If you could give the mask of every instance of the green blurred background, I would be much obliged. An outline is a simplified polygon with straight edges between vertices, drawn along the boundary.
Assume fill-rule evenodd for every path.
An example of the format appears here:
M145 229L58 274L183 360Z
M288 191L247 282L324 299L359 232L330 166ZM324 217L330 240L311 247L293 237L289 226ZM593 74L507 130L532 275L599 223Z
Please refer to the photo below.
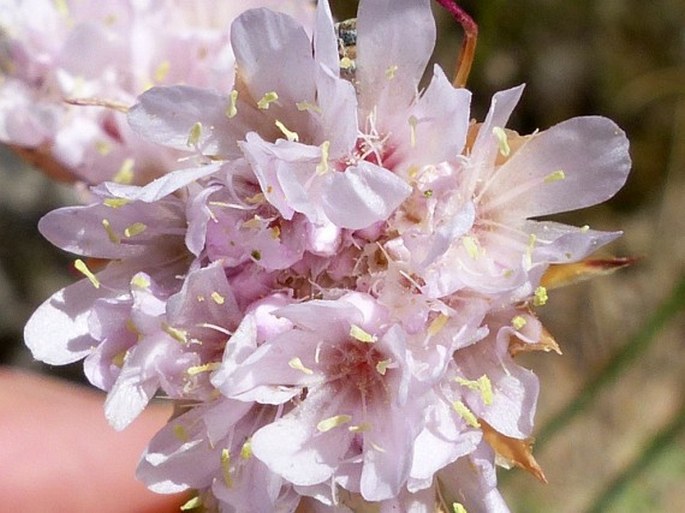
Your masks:
M626 130L631 141L634 166L627 186L609 203L559 218L566 222L608 230L623 229L626 235L603 253L641 258L631 269L552 292L550 302L539 312L565 352L563 356L544 354L526 355L521 362L534 369L541 379L536 454L550 482L543 486L522 470L500 471L502 488L514 513L612 513L653 512L676 513L685 511L685 146L685 1L681 0L487 0L465 0L460 4L476 19L481 32L469 86L474 92L474 117L482 120L493 92L525 82L528 88L509 126L523 133L546 128L573 116L598 114L610 117ZM70 188L56 185L0 149L0 292L0 362L44 371L78 380L82 377L81 364L53 370L34 362L21 344L21 328L33 309L57 289L75 279L66 271L70 258L41 239L35 227L40 216L57 206L74 202ZM434 57L451 75L463 32L436 4L440 38ZM338 20L353 16L357 3L349 0L332 0Z

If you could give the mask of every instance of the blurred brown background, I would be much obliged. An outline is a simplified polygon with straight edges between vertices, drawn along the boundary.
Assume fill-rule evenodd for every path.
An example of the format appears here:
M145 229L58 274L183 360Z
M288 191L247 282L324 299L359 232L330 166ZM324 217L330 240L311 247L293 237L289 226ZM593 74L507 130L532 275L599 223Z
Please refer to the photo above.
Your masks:
M533 368L541 378L537 455L551 483L543 486L521 470L499 472L507 499L514 513L684 512L685 506L685 217L682 206L685 200L685 6L684 0L575 0L465 0L461 3L481 27L478 48L469 86L474 92L474 116L482 120L493 92L525 81L527 90L509 127L524 133L546 128L572 116L601 114L612 118L628 132L635 164L627 186L608 204L563 216L563 221L605 230L624 229L625 236L605 250L606 254L642 257L638 264L627 270L551 293L551 300L540 314L563 348L564 356L540 354L526 356L524 364ZM67 271L69 258L42 240L35 227L40 216L58 205L73 203L71 189L51 183L1 149L0 178L0 362L81 379L81 364L51 370L33 361L21 344L21 328L33 309L57 289L73 280ZM435 5L439 20L439 44L434 57L451 75L461 36L460 28ZM354 15L356 1L331 1L339 20Z

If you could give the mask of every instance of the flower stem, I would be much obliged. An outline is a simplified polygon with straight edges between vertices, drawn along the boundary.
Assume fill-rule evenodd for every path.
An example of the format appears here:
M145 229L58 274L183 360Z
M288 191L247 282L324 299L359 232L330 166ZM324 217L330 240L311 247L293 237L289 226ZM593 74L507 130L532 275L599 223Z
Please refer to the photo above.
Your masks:
M478 33L478 26L474 21L462 8L457 5L455 0L437 0L440 5L445 8L462 27L465 33L461 49L457 58L454 78L452 84L456 87L465 87L472 65L474 59Z

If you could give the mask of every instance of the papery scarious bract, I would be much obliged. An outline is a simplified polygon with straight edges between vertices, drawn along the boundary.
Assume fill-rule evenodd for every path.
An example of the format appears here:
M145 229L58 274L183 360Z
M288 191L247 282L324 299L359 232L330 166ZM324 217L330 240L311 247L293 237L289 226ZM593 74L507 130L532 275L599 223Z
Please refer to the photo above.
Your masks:
M307 30L290 16L265 9L250 9L237 18L229 31L237 70L224 89L212 90L186 84L149 88L127 112L133 131L198 163L162 176L143 187L106 182L92 189L91 205L57 210L41 220L40 229L52 243L83 258L75 264L85 278L57 293L37 310L26 326L26 340L35 357L56 365L83 359L89 380L108 392L106 415L116 429L126 426L156 393L192 403L152 440L139 466L138 477L159 493L198 490L189 507L202 503L208 511L465 512L503 513L508 510L496 487L495 463L508 459L545 480L529 449L538 390L538 378L513 360L521 350L560 350L534 313L549 301L548 289L569 279L568 272L590 273L582 259L620 234L568 226L539 218L607 200L624 184L630 165L626 136L611 120L598 117L575 118L527 137L506 127L523 86L496 93L484 122L470 123L470 91L453 86L437 65L424 91L418 87L436 40L429 0L361 0L357 20L335 27L327 1L318 2L314 30ZM88 257L106 261L89 266Z

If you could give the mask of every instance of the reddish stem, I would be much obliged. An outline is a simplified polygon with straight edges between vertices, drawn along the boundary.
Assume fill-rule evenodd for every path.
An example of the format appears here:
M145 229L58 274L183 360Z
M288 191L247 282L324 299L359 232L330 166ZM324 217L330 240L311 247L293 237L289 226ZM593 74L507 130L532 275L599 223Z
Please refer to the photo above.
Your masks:
M478 26L474 21L462 8L457 5L455 0L436 0L440 5L445 8L462 27L465 33L460 52L457 58L454 78L452 83L456 87L464 87L468 79L474 58L478 32Z

